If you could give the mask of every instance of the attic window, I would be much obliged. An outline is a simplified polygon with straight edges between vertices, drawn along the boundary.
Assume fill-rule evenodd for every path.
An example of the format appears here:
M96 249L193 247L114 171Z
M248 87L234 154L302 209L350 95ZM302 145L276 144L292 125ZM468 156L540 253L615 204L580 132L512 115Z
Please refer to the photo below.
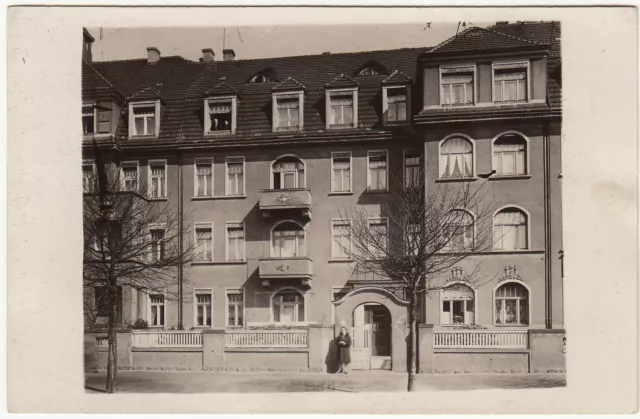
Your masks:
M253 76L249 81L249 83L262 83L273 82L277 81L277 80L273 71L271 70L264 70Z
M205 134L235 134L236 126L236 121L237 99L235 96L227 96L225 97L218 97L205 99Z
M140 136L149 136L158 137L160 126L160 101L152 102L130 103L129 108L129 137Z
M369 76L378 75L382 74L378 68L370 67L368 67L361 70L358 75L361 76Z

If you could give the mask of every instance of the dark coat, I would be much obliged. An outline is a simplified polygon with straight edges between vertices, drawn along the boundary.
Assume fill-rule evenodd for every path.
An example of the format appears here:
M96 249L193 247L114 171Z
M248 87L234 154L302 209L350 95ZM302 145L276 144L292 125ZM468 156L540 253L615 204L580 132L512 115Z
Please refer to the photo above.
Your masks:
M350 335L348 333L343 336L339 334L336 340L338 360L338 364L347 364L351 362L350 349L352 342ZM345 343L343 346L338 343L341 341Z

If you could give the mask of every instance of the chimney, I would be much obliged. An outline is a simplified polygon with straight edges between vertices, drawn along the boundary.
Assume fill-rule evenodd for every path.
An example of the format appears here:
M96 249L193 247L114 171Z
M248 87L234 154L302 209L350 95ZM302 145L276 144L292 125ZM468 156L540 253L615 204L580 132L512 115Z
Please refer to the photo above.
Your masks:
M151 64L157 63L160 59L160 52L158 48L154 47L149 47L147 48L148 56L148 63Z
M507 21L497 21L495 25L498 26L507 25L510 23Z
M202 60L203 62L208 63L214 62L214 58L215 54L213 50L214 49L208 48L206 49L202 49L203 56Z
M83 49L82 58L84 62L91 63L92 61L92 45L95 40L92 36L87 30L86 28L83 28Z
M235 59L235 55L236 55L233 49L224 49L223 52L223 61L232 61Z

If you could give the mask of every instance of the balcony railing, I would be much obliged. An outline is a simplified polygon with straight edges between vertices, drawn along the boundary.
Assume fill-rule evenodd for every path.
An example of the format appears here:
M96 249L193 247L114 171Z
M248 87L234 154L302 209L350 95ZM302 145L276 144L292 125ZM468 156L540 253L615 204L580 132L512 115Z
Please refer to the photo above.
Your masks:
M225 346L232 348L301 348L308 347L308 332L305 328L298 330L227 330L225 337Z
M286 257L284 258L261 258L259 261L259 271L260 279L267 282L272 279L281 279L290 278L303 280L303 285L308 285L313 275L313 261L308 257Z
M312 192L308 189L297 188L295 189L268 189L260 190L259 209L262 210L264 215L268 216L270 211L276 210L297 209L302 210L304 214L310 217L310 213L312 208Z
M485 348L526 349L528 346L528 333L526 330L522 331L482 330L459 330L439 331L434 331L434 348L439 349L444 349L467 348L471 349L476 348L480 349Z
M202 335L201 331L132 331L133 347L144 348L167 347L202 347Z

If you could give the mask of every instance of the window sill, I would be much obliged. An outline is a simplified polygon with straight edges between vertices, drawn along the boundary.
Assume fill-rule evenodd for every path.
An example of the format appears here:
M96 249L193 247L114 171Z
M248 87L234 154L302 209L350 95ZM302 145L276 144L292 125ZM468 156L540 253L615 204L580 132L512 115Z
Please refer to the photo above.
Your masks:
M330 259L329 258L328 263L352 263L355 261L352 259Z
M191 200L194 201L198 201L217 200L238 199L247 199L246 195L225 195L221 196L200 196L192 197Z
M349 124L350 125L331 125L327 128L330 130L345 130L357 128L357 125L353 125Z
M488 179L493 181L498 180L510 180L525 179L529 179L533 176L529 175L493 175L488 178Z
M209 137L222 136L236 134L230 130L222 130L220 131L206 131L204 134L205 137Z
M462 177L460 178L440 178L435 181L437 183L458 182L473 182L478 180L478 178L476 177Z
M208 265L243 265L247 264L247 261L195 261L191 262L192 267L193 266Z
M164 197L156 198L149 197L148 200L151 201L157 201L161 202L164 201L168 201L168 198Z
M363 194L384 194L389 193L389 190L387 189L371 190L373 189L365 189L363 192Z
M352 195L355 193L351 191L342 191L340 192L332 192L328 193L328 196L345 196Z

